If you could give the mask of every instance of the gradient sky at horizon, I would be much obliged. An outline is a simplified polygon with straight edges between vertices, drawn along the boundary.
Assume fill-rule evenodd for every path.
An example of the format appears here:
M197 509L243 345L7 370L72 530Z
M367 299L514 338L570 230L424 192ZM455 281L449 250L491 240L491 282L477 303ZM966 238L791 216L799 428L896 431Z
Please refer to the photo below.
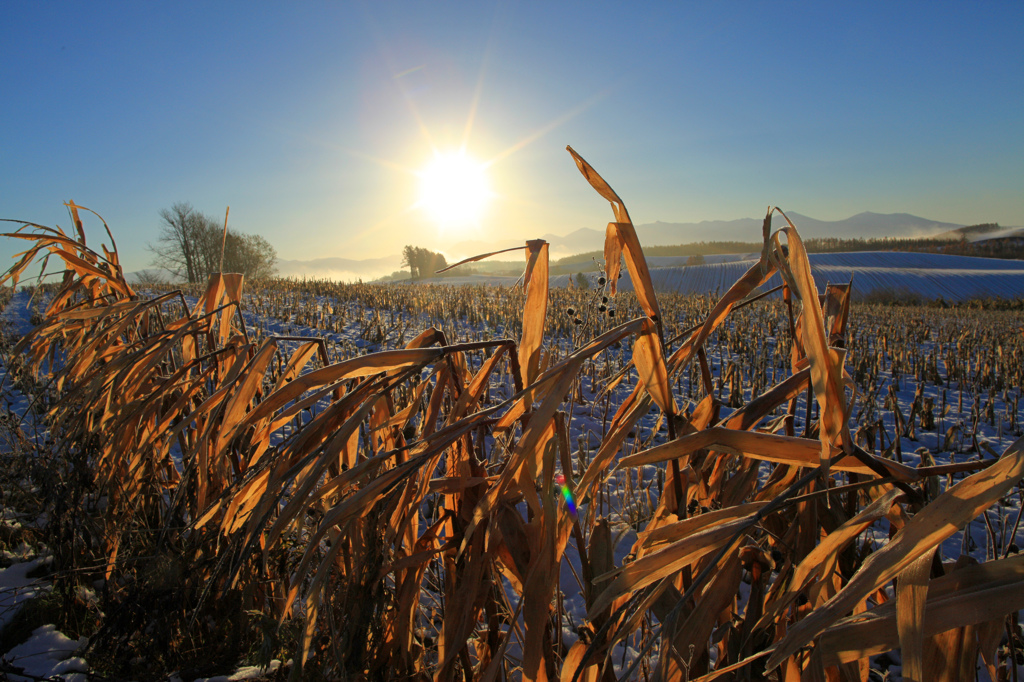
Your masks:
M68 227L63 201L70 199L97 211L111 224L127 271L145 267L159 227L158 211L182 200L220 219L230 204L232 228L265 235L284 259L371 258L396 254L408 243L444 250L446 242L534 237L605 226L612 213L580 176L564 148L569 143L599 170L623 198L636 224L757 217L769 203L823 220L838 220L862 211L910 213L943 222L1024 225L1024 2L977 3L533 3L319 2L291 3L6 3L0 23L0 83L6 96L0 112L0 217ZM477 230L442 230L415 208L417 172L438 151L461 146L487 162L495 196ZM17 248L0 247L3 260Z

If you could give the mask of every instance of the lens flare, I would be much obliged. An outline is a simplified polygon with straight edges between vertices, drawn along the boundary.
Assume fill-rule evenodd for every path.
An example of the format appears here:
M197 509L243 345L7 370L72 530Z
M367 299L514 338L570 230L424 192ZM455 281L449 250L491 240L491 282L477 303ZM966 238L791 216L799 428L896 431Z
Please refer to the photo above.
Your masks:
M555 483L559 486L561 494L565 500L569 512L576 517L577 509L573 494L572 492L565 483L565 478L563 474L557 474L555 477Z

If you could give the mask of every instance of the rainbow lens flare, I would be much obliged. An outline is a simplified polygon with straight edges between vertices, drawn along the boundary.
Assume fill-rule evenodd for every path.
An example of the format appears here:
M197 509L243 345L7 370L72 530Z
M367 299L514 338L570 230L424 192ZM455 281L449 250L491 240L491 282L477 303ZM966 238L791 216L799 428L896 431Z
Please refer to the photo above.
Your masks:
M571 490L565 484L565 478L563 474L557 474L555 477L555 482L559 487L562 495L565 500L567 506L570 513L575 516L577 512L575 501Z

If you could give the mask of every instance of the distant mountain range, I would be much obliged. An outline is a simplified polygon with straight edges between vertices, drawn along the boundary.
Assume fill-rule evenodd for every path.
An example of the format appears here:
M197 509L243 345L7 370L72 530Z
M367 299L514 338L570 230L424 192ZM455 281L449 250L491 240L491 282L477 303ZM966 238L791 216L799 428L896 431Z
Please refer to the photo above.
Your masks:
M839 221L821 221L791 211L787 214L805 238L811 237L872 238L946 236L964 226L919 217L904 213L888 214L864 212ZM669 223L660 221L636 226L641 245L664 246L698 242L723 241L757 242L761 239L762 218L744 218L733 220L702 221L695 223ZM320 258L309 260L277 260L279 275L283 277L332 279L339 281L370 280L401 269L401 255L397 254L388 257L360 260L341 258ZM551 258L558 258L603 249L605 229L580 228L565 235L546 234L541 237L550 243ZM465 241L454 244L443 250L450 262L477 254L524 245L522 240L502 240L498 241ZM777 215L773 222L774 228L784 224L784 219Z
M925 237L962 227L962 225L931 220L904 213L884 214L866 212L838 221L822 221L791 211L788 216L803 236L816 238L835 237L846 238ZM708 221L684 224L659 222L637 226L638 234L643 242L645 235L653 244L664 245L704 241L760 241L763 218L726 221ZM773 219L773 228L786 224L784 219L777 215Z

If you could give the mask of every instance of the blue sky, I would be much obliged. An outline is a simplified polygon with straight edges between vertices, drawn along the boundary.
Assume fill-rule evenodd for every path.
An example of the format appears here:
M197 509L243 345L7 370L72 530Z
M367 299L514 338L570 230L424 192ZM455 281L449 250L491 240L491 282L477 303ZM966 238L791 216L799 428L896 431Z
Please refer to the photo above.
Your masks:
M182 200L219 217L230 204L232 228L266 235L284 259L367 258L396 254L408 243L439 249L463 239L528 238L606 224L612 213L579 175L564 148L569 143L600 171L624 199L636 223L756 217L770 204L829 221L864 211L905 212L947 222L1024 224L1024 2L980 3L657 3L537 2L71 3L7 3L1 13L0 216L68 227L63 201L72 199L101 213L111 225L127 269L145 268L159 225L158 211ZM445 227L416 209L418 172L435 153L462 147L488 166L493 198L474 229Z

